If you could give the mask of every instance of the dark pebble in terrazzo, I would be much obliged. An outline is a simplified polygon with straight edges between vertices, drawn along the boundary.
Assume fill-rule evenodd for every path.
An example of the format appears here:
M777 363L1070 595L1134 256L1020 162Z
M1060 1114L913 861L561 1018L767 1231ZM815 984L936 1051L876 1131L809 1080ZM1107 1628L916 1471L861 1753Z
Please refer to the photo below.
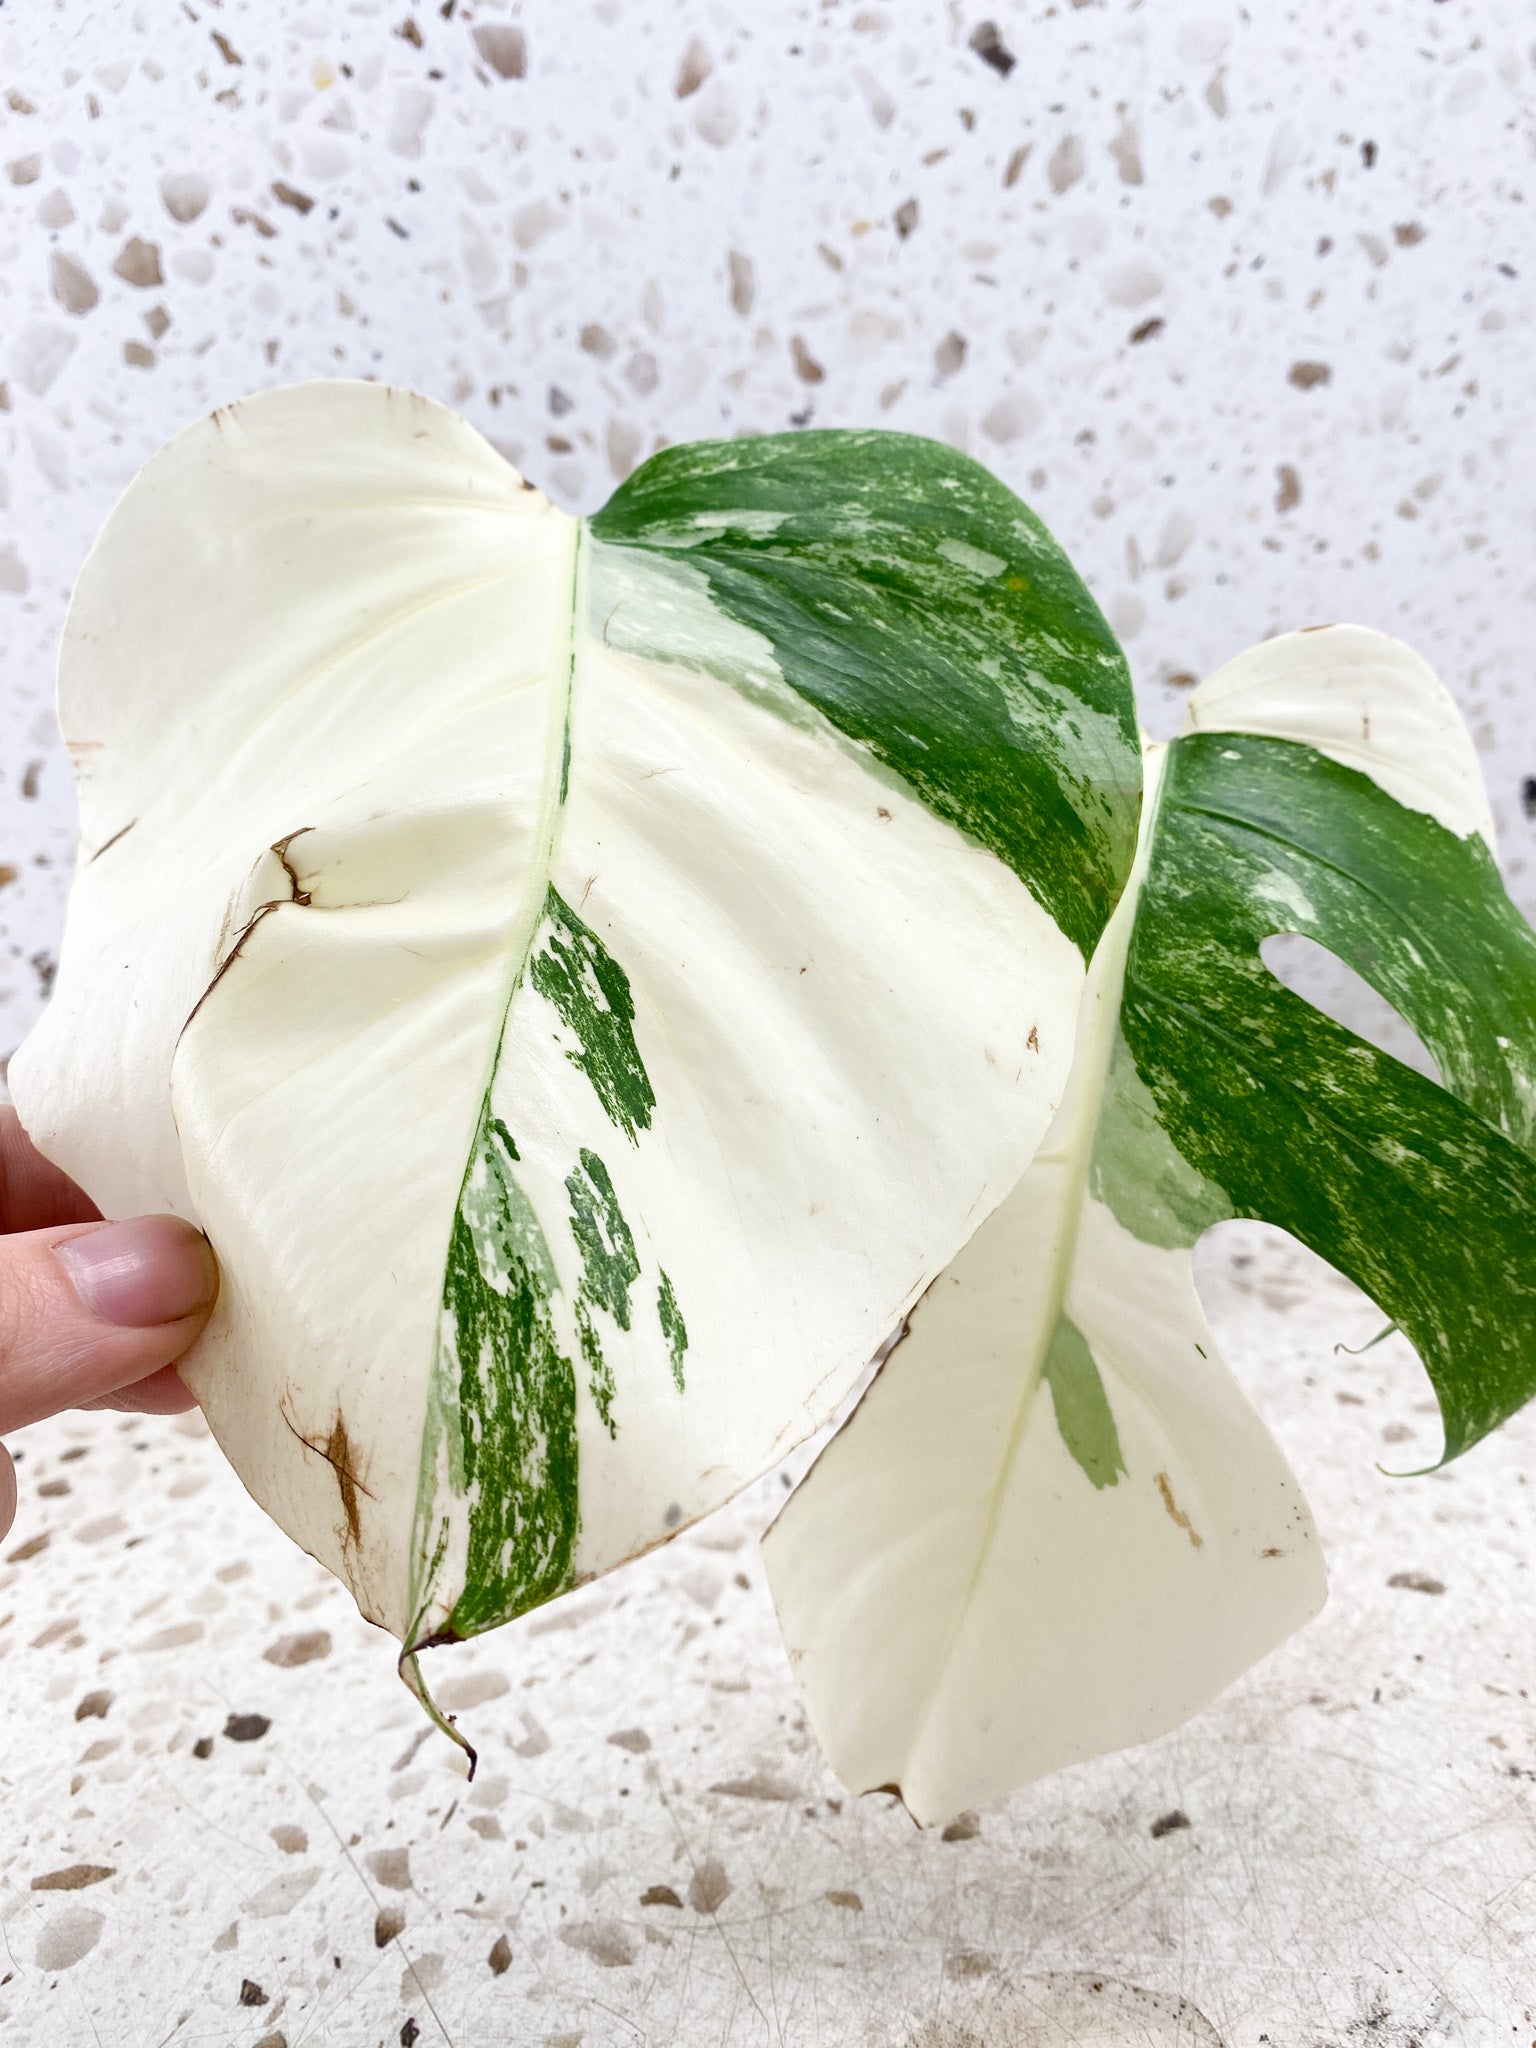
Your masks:
M223 1732L226 1739L236 1742L249 1742L261 1739L268 1731L271 1725L270 1718L257 1714L232 1714L227 1718Z

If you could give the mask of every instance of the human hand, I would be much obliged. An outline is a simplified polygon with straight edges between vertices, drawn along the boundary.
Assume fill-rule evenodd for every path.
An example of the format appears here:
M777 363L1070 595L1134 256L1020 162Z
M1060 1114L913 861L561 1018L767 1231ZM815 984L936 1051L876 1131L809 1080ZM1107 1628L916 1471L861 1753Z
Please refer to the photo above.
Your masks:
M79 1187L35 1150L11 1107L0 1107L0 1436L70 1406L175 1413L195 1404L172 1366L202 1330L218 1294L217 1265L205 1238L188 1223L166 1214L107 1224ZM10 1527L17 1503L14 1466L0 1443L0 1538Z

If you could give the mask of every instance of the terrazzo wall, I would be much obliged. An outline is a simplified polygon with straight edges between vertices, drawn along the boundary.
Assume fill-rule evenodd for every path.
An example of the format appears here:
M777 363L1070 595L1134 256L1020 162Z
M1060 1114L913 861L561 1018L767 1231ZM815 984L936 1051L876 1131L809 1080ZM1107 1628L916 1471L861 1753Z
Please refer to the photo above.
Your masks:
M1447 675L1482 746L1513 888L1534 911L1536 531L1536 23L1527 0L1059 0L822 0L388 0L0 0L0 1059L47 995L73 846L70 780L48 710L54 652L72 579L116 492L176 427L258 386L329 374L387 379L450 401L561 505L588 510L662 442L814 424L895 426L967 447L1029 499L1079 563L1128 649L1148 726L1169 733L1197 676L1272 630L1351 617L1407 637ZM1536 2036L1536 1685L1529 1670L1531 1417L1435 1481L1391 1489L1373 1467L1426 1456L1434 1417L1404 1355L1332 1356L1372 1333L1370 1308L1278 1238L1251 1232L1209 1268L1216 1322L1319 1505L1335 1578L1330 1613L1184 1732L921 1838L886 1800L848 1801L820 1763L784 1666L751 1540L781 1482L583 1596L475 1647L441 1694L475 1721L486 1764L475 1787L394 1686L390 1647L247 1501L198 1422L70 1415L19 1440L20 1518L0 1563L0 2037L32 2048L187 2043L695 2048L1014 2048L1300 2048L1518 2042Z
M663 440L869 422L939 436L977 453L1035 505L1080 564L1128 649L1150 728L1171 731L1190 681L1266 632L1346 616L1413 640L1454 685L1484 747L1515 885L1527 889L1522 780L1536 769L1529 654L1536 609L1536 376L1532 370L1536 25L1524 0L1311 0L1283 7L1103 0L967 11L957 0L770 0L770 5L376 0L11 0L0 11L0 636L5 684L1 940L13 965L0 1001L0 1055L11 1051L46 988L72 838L67 778L47 717L52 661L70 582L112 499L162 438L214 405L266 384L331 374L389 379L450 401L563 506L588 510Z

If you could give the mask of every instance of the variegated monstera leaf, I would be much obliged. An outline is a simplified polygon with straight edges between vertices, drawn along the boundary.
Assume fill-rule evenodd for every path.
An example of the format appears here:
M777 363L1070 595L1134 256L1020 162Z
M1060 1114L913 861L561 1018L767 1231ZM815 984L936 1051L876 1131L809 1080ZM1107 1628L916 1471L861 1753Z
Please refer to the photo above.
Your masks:
M358 383L281 390L216 413L169 444L128 491L85 566L65 634L60 715L80 773L82 848L53 1005L9 1071L28 1130L112 1214L171 1209L208 1230L224 1271L218 1311L184 1368L221 1444L258 1500L410 1648L491 1627L640 1551L718 1504L831 1414L907 1309L1020 1177L1062 1100L1085 970L1134 857L1141 773L1125 663L1092 601L1038 521L983 470L945 447L896 435L823 433L677 448L653 457L592 521L560 514L453 414L415 397Z
M1067 1099L1034 1164L918 1304L907 1333L766 1538L766 1558L790 1654L831 1764L855 1790L895 1784L918 1819L932 1822L1068 1763L1147 1740L1183 1720L1316 1611L1326 1590L1315 1527L1284 1458L1218 1355L1193 1285L1190 1250L1210 1223L1237 1215L1279 1224L1361 1286L1415 1345L1441 1403L1447 1458L1464 1451L1536 1393L1536 937L1503 892L1476 755L1448 694L1420 659L1383 635L1345 626L1288 635L1230 663L1194 694L1183 737L1152 750L1134 877L1093 960ZM1271 974L1260 948L1275 934L1300 934L1337 954L1406 1017L1438 1067L1439 1086L1329 1019Z

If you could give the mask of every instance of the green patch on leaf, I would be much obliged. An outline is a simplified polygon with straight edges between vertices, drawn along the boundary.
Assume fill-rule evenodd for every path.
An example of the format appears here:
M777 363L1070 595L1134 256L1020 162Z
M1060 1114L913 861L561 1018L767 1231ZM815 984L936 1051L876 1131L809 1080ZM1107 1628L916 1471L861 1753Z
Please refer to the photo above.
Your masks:
M614 1372L602 1349L601 1339L593 1321L588 1298L582 1293L577 1300L575 1312L578 1340L588 1376L588 1387L601 1421L611 1438L616 1438L617 1428L611 1412L617 1389Z
M1374 780L1294 741L1221 733L1184 737L1170 749L1128 961L1121 1021L1127 1045L1163 1128L1197 1176L1226 1190L1233 1212L1284 1227L1366 1291L1415 1346L1440 1399L1448 1459L1476 1442L1536 1394L1536 937L1509 901L1488 847L1396 802ZM1443 1088L1363 1041L1282 985L1261 961L1261 943L1277 931L1299 932L1333 951L1400 1011L1438 1063Z
M628 976L596 935L551 887L546 904L547 932L528 969L533 988L551 1003L576 1041L566 1057L588 1077L610 1121L635 1144L639 1131L649 1128L656 1101L634 1037L635 1008Z
M582 1147L580 1167L568 1176L565 1184L571 1203L571 1229L584 1265L576 1312L581 1349L587 1365L590 1391L610 1437L617 1435L611 1412L615 1386L612 1370L604 1357L592 1311L601 1307L623 1331L631 1328L630 1290L640 1274L640 1263L631 1231L624 1217L606 1165L594 1151Z
M1153 1097L1136 1070L1123 1038L1117 1033L1107 1076L1090 1170L1091 1194L1110 1208L1119 1223L1142 1243L1166 1249L1193 1246L1208 1225L1232 1216L1232 1204L1222 1189L1196 1171L1174 1147L1160 1123Z
M1058 1319L1043 1367L1043 1380L1050 1387L1058 1430L1069 1453L1097 1490L1116 1485L1126 1471L1114 1417L1099 1372L1085 1338L1064 1313Z
M896 433L832 431L789 434L668 448L641 465L590 524L595 541L702 576L716 615L755 636L787 687L939 815L1007 863L1087 957L1120 894L1134 853L1141 787L1140 754L1125 659L1089 593L1052 537L1026 506L978 464L938 443Z
M660 1275L657 1304L658 1319L669 1348L672 1375L679 1394L685 1390L684 1358L688 1347L687 1329L670 1277L663 1270Z
M492 1117L486 1097L455 1215L445 1274L439 1377L448 1381L439 1424L447 1429L452 1488L469 1502L468 1550L463 1587L449 1620L460 1637L478 1633L555 1596L570 1584L579 1525L575 1373L556 1335L550 1304L559 1284L544 1232L513 1171L518 1153L504 1122Z

